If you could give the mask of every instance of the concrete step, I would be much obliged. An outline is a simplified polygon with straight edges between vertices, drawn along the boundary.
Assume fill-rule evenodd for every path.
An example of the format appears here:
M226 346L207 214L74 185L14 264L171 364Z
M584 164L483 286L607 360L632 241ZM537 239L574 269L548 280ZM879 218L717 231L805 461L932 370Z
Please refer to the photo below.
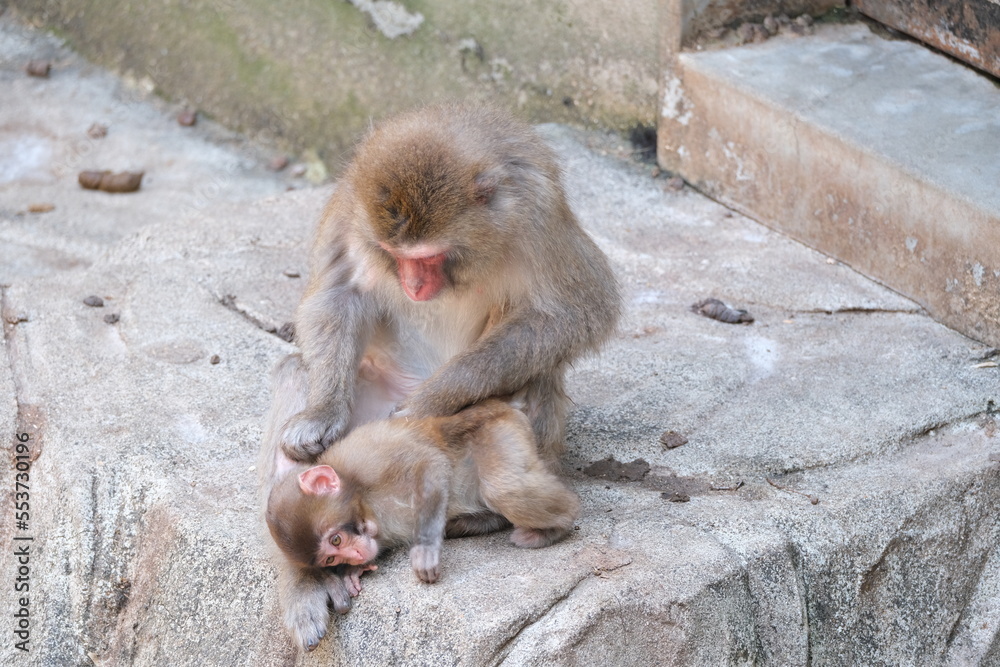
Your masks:
M1000 346L1000 93L994 80L912 41L880 38L864 23L816 26L815 34L801 38L787 33L749 46L687 51L677 54L665 85L660 131L660 164L679 173L705 193L844 262L921 303L934 318L980 341Z

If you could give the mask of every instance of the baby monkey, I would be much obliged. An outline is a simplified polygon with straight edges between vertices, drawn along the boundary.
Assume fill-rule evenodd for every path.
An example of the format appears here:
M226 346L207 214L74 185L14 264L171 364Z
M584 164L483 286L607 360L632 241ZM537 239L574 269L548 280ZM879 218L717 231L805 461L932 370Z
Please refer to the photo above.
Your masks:
M350 598L361 592L360 576L383 549L409 545L412 568L421 582L434 583L440 576L440 556L443 538L483 534L514 525L511 541L523 548L545 547L567 535L579 513L579 499L540 460L531 423L525 414L502 400L489 399L448 417L398 418L361 425L310 465L291 462L280 449L280 425L305 406L308 378L299 355L291 355L277 365L274 380L274 401L265 448L271 481L265 517L272 537L282 554L282 593L286 624L303 649L312 650L326 631L328 597L338 612L350 609Z

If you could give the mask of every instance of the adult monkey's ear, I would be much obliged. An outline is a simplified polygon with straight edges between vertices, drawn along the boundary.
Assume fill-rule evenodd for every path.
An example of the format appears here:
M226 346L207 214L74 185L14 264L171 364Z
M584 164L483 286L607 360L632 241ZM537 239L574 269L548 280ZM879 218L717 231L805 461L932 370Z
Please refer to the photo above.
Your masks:
M479 173L474 179L473 198L476 204L481 205L486 205L491 202L501 182L501 178L498 170L494 169Z

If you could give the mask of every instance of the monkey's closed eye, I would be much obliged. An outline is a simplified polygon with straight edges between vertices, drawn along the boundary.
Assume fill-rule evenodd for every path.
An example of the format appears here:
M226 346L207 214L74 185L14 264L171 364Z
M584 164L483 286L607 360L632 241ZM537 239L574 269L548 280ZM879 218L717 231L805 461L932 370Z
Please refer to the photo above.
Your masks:
M395 209L387 209L387 213L391 221L390 224L389 236L392 237L397 235L409 222L409 218L405 215Z

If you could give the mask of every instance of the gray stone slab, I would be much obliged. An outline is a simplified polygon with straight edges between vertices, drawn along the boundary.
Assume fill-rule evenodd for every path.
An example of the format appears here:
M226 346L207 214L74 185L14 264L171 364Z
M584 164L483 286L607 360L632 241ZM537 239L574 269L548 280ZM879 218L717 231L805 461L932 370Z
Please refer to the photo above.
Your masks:
M912 174L1000 215L1000 160L988 158L1000 154L1000 110L996 86L987 77L967 67L957 66L939 53L905 40L887 40L874 36L866 24L826 27L810 38L778 37L750 48L707 51L688 56L698 67L788 109L792 117L828 130L861 149L891 160Z
M442 581L430 587L414 580L404 552L384 556L349 615L334 619L317 652L299 658L282 629L255 488L255 462L271 364L294 348L271 332L292 314L304 280L284 274L303 270L310 234L330 188L279 194L256 202L218 202L181 221L163 220L135 228L84 268L20 277L3 290L5 364L0 369L0 423L9 449L16 403L29 424L37 457L31 471L31 579L31 654L18 654L9 641L0 648L0 663L169 665L404 664L528 665L617 664L988 664L1000 646L996 607L1000 437L1000 369L988 365L990 350L936 323L914 304L837 263L693 192L669 193L642 168L597 155L585 147L586 135L551 125L540 130L562 155L575 208L620 274L629 309L620 333L603 353L578 363L568 379L574 401L565 473L584 503L578 530L558 545L535 551L514 549L504 533L445 542ZM609 454L624 462L643 456L652 468L641 482L608 481L588 476L582 469ZM715 295L755 314L753 325L727 325L692 313L689 305ZM15 577L11 504L0 513L0 572ZM668 451L657 440L667 428L687 436L688 443ZM132 197L127 209L140 220L150 201ZM16 620L0 614L0 635L10 638ZM104 297L102 309L82 303L90 293Z

